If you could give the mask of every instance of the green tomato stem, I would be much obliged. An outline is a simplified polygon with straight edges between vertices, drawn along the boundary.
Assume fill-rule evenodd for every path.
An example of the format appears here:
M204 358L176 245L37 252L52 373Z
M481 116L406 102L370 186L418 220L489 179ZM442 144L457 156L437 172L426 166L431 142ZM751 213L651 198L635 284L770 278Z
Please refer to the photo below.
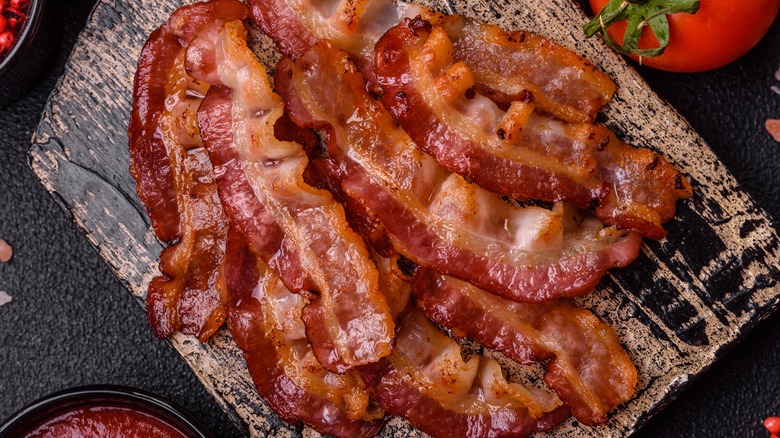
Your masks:
M642 57L653 57L661 55L669 44L669 26L667 15L682 12L694 14L698 11L700 0L610 0L608 4L588 23L583 28L588 38L600 32L608 45L619 53L627 55L636 54ZM659 42L659 48L641 49L638 46L642 32L648 26ZM622 44L615 42L609 35L607 30L612 24L624 20L628 21Z

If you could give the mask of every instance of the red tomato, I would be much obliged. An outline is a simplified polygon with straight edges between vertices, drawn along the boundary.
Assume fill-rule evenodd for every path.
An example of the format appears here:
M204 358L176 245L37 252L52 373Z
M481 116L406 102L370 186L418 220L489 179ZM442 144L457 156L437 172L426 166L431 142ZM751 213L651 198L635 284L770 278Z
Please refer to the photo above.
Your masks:
M663 54L657 57L643 57L641 61L643 65L663 70L677 72L698 72L710 70L726 65L743 55L756 45L769 29L780 9L780 0L701 0L699 10L695 14L679 13L669 15L670 41ZM615 42L622 44L627 22L623 21L608 27L608 33ZM658 47L657 38L645 27L639 42L640 50ZM602 10L609 0L589 0L595 15ZM631 57L637 59L636 54Z

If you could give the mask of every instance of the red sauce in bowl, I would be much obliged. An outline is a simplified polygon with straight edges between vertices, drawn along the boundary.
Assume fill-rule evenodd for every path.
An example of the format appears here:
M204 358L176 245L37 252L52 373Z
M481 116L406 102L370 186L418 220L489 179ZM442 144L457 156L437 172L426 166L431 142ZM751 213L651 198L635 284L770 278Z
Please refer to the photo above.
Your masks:
M186 436L171 425L146 413L122 407L104 406L91 407L75 409L48 420L26 435L26 438L68 438L76 436L91 437L143 438L151 437L162 438L181 438Z
M107 385L96 385L65 390L36 401L20 410L4 423L0 424L0 438L60 438L64 437L127 438L213 438L212 434L187 412L167 400L142 390L131 388Z

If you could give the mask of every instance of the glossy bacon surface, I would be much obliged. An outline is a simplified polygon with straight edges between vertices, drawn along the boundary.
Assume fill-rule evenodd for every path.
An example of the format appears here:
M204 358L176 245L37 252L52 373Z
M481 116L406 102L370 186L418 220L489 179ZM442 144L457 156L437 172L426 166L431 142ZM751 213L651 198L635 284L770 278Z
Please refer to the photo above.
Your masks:
M631 398L636 384L637 371L613 331L590 312L565 299L539 303L522 304L504 300L457 279L439 274L430 269L417 268L412 285L416 303L431 319L463 336L467 336L481 344L501 352L520 363L531 364L547 361L547 382L567 405L578 420L590 425L606 422L608 412ZM383 284L396 285L396 290L384 293L396 316L405 308L408 280L398 267L398 256L375 257ZM383 246L385 229L361 206L355 202L347 204L366 224L360 227L364 238L375 245ZM309 169L310 178L322 182L331 189L342 202L349 199L336 182L338 170L327 166L324 159L319 158L314 161L316 169Z
M558 44L530 32L520 31L505 31L496 26L484 23L457 15L447 16L430 15L427 19L443 28L453 43L455 60L464 62L474 73L477 91L491 99L504 109L515 101L533 99L537 110L566 122L592 122L600 109L610 101L616 89L615 83L605 74L587 60Z
M322 156L318 156L317 151L307 151L313 158L307 167L305 174L306 181L319 188L329 191L338 201L344 205L347 219L351 227L365 240L378 271L380 288L384 296L394 320L407 308L411 295L412 285L411 268L405 270L401 268L402 258L391 244L384 228L369 211L361 204L347 195L341 187L339 172L334 162Z
M413 286L416 303L434 321L484 345L499 351L520 363L530 364L548 361L546 380L581 422L591 425L603 423L609 411L630 399L635 388L637 375L635 367L621 346L614 332L590 312L567 300L556 300L538 304L523 304L503 300L462 281L436 273L432 269L418 268L414 277ZM402 286L394 292L385 293L389 303L396 297L394 309L404 309L404 286L408 286L405 274L382 274L382 284L394 284ZM382 246L384 229L367 211L352 203L363 220L371 225L360 228L370 231L362 236ZM319 164L311 177L324 182L335 192L342 190L332 180L338 178L330 174L335 171L318 158L314 163ZM399 272L397 257L383 257L376 261L381 273L384 268ZM342 192L338 197L343 200L347 195Z
M186 76L181 67L183 61L181 57L189 44L204 27L215 22L246 18L246 6L235 0L213 0L182 7L176 10L165 24L153 32L142 49L134 81L133 104L129 127L131 167L131 174L136 181L138 193L147 209L155 232L160 240L167 243L180 239L178 198L175 180L174 154L180 147L180 141L197 144L197 126L190 117L177 126L175 119L177 115L188 114L182 106L188 101L180 93L186 90ZM164 103L172 95L177 99L180 114L174 114ZM192 104L197 109L197 101Z
M147 209L154 231L160 240L172 244L161 253L160 268L163 275L152 280L147 297L148 317L155 334L160 337L167 337L178 331L195 335L205 341L223 324L225 313L222 293L217 286L217 269L222 261L226 229L225 220L217 195L212 166L202 145L197 126L196 113L208 86L189 77L185 70L184 60L187 44L208 27L219 26L227 20L246 18L248 11L242 3L230 0L214 0L177 9L167 22L152 34L142 50L134 86L134 98L129 130L131 163L131 173L136 180L139 195Z
M509 299L521 301L541 301L555 297L577 295L589 292L608 268L627 264L638 255L640 239L638 235L604 228L598 220L580 218L571 210L558 206L553 211L535 207L515 208L475 185L467 183L459 175L446 173L430 156L420 151L385 109L367 93L364 79L343 53L324 42L314 47L296 62L285 59L277 66L276 88L285 98L291 118L299 125L327 129L331 166L345 193L369 211L384 227L397 250L417 263L471 282Z
M691 188L686 179L663 158L647 149L636 149L620 141L606 128L600 125L566 123L536 114L532 98L512 103L508 111L503 111L490 100L474 91L475 81L470 68L453 58L454 46L444 31L421 19L406 20L386 33L375 46L375 72L384 92L383 103L414 140L444 167L460 174L491 191L520 200L533 199L553 202L564 201L584 209L595 206L598 217L608 224L637 231L648 237L659 239L667 234L661 225L673 217L677 201L690 196Z
M607 420L607 413L632 397L637 381L637 371L612 329L603 323L592 313L564 299L540 303L517 303L504 300L459 280L438 274L428 269L421 269L416 274L413 289L417 304L436 322L464 334L481 344L499 351L518 362L527 364L549 360L545 380L571 409L574 416L583 423L590 425L600 424Z
M275 413L286 422L293 424L305 423L321 433L347 437L366 437L375 435L381 427L382 412L370 405L368 395L359 376L352 372L342 375L330 373L318 363L308 343L301 315L305 302L302 297L287 290L274 270L251 252L241 233L234 230L230 236L223 273L226 288L229 293L228 324L231 334L242 351L257 389Z
M308 160L302 146L296 143L277 140L274 128L284 109L282 101L272 90L264 69L246 44L246 31L241 22L230 22L220 29L215 38L209 38L202 44L196 41L188 54L188 65L195 76L223 89L210 93L209 98L214 100L201 108L201 130L207 150L233 150L236 158L242 162L245 183L235 190L250 190L242 199L254 196L273 217L294 252L302 270L314 286L318 295L312 298L313 309L304 312L308 333L322 364L332 371L341 372L355 366L373 362L390 353L393 339L394 324L378 283L378 274L362 239L348 226L343 208L329 193L306 184L302 176ZM223 197L225 205L237 198ZM242 204L230 209L240 210Z
M412 19L418 16L441 25L455 44L455 56L474 71L478 89L505 107L523 96L533 95L541 111L566 121L585 122L594 120L599 109L608 102L615 91L615 85L610 78L586 60L560 45L528 32L519 31L507 32L494 25L484 23L457 15L445 16L421 6L393 0L331 0L324 2L305 0L249 0L254 21L278 44L284 54L296 59L319 40L327 40L354 57L365 75L370 76L373 46L385 32L406 18Z
M361 367L360 372L371 393L389 413L403 417L425 432L437 437L457 436L480 437L510 437L525 436L536 430L549 428L563 420L569 412L554 395L506 381L496 360L474 355L467 361L463 361L460 347L425 318L421 312L412 305L401 316L398 324L397 343L392 355L374 364Z

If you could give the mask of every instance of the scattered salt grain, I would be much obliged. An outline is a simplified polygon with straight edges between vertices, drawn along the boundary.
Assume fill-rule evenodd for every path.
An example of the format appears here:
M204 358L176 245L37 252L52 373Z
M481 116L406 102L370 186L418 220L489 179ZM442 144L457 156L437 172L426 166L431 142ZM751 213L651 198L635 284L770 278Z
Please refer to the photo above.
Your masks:
M774 85L770 87L772 91L776 93L776 94L780 94L780 86Z
M4 291L0 291L0 306L2 306L11 302L12 301L12 297L5 292Z
M0 262L5 263L11 260L13 254L13 250L11 246L7 242L0 238Z
M771 134L776 141L780 142L780 119L768 119L765 123L766 130Z

